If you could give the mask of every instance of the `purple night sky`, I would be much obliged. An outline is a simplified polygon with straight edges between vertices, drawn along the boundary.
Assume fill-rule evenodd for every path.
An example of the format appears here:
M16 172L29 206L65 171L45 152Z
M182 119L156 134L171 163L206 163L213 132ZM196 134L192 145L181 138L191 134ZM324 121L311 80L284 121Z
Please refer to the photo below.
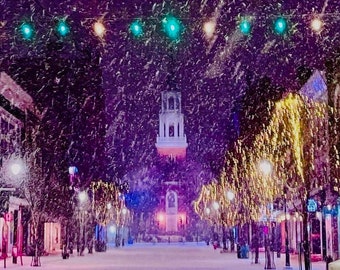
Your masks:
M24 16L38 21L37 39L49 41L47 20L60 16L68 16L72 22L80 24L82 28L77 37L89 43L89 54L99 54L102 82L96 86L104 90L98 95L105 98L105 117L95 120L106 129L106 157L109 161L108 170L115 170L116 177L122 177L133 168L152 165L157 155L155 145L158 128L158 115L160 108L160 93L167 88L167 75L172 72L178 90L182 92L182 106L185 116L185 130L188 140L188 158L217 173L221 167L226 150L236 134L233 112L238 110L235 105L246 93L248 87L267 75L272 84L283 87L287 90L296 90L302 85L298 79L297 68L303 66L312 69L324 69L325 60L330 58L340 45L339 22L340 5L338 0L312 1L148 1L143 0L137 1L61 1L57 3L49 1L15 1L5 0L0 3L1 15L1 29L0 66L29 90L32 95L42 99L42 92L47 95L54 95L54 91L41 91L44 84L49 90L56 86L48 78L49 71L43 68L38 71L41 77L28 77L23 68L10 68L12 59L17 59L29 55L44 63L44 57L40 58L39 52L45 43L37 41L28 48L15 37L15 26ZM159 26L160 17L171 12L183 22L185 30L179 42L174 44L165 38ZM249 14L254 17L252 33L248 36L242 36L237 29L237 17ZM287 16L290 31L284 36L278 36L273 33L272 22L276 15ZM144 37L136 40L128 32L129 23L137 17L145 21L146 28ZM99 18L103 18L107 31L103 41L97 40L91 32L91 24ZM308 25L313 15L322 13L325 26L321 33L315 34ZM215 38L206 40L201 26L210 18L216 18ZM71 47L62 57L75 57L76 47ZM86 119L95 126L90 114ZM254 106L262 100L254 99ZM77 88L74 95L78 95L81 89ZM73 77L80 74L73 70Z

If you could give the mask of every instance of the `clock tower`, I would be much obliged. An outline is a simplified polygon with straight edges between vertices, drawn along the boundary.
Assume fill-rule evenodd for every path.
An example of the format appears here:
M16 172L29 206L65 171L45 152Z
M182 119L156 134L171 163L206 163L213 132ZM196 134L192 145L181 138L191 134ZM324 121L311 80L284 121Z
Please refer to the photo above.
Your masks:
M159 132L156 143L157 150L160 156L168 157L175 160L180 159L184 159L186 155L186 150L188 145L185 133L184 132L184 116L181 110L181 92L170 89L169 91L163 91L161 94L161 110L159 116Z

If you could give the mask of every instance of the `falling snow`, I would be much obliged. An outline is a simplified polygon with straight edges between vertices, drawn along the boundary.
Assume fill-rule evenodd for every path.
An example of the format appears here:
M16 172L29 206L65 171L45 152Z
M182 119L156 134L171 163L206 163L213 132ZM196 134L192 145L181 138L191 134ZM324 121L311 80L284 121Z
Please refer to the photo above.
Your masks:
M42 170L35 173L38 179L43 179L44 183L30 183L29 195L37 208L43 205L46 212L58 209L57 216L65 210L60 198L47 201L59 192L66 195L69 178L67 167L75 163L79 168L81 185L88 186L94 179L118 183L128 183L132 191L138 191L149 197L153 195L166 176L183 182L188 192L189 203L193 202L202 191L200 187L220 175L225 169L226 155L241 135L245 144L259 135L263 126L274 122L267 107L268 101L275 103L288 93L296 93L315 70L327 71L333 68L328 64L339 60L340 34L339 28L340 10L339 0L313 1L233 1L213 0L191 1L102 1L68 0L56 1L2 0L0 4L0 71L5 72L32 97L41 117L36 133L31 136L36 141L29 146L39 149L31 155L26 155L28 161L34 156L39 156ZM185 133L188 141L187 160L176 167L180 173L174 175L161 165L155 144L158 130L158 118L161 105L161 92L168 89L169 80L182 95L182 110L185 117ZM173 13L184 25L181 37L174 41L166 38L160 24L160 17ZM272 27L275 15L282 15L288 19L288 32L281 36L275 34ZM142 20L145 26L145 34L140 37L133 37L129 31L129 23L136 18ZM25 21L34 22L34 38L25 41L20 35L19 27ZM249 16L253 25L250 35L242 35L237 24L243 16ZM55 27L60 17L70 23L70 34L63 36L56 34ZM310 27L310 21L314 14L319 14L326 23L320 32L314 32ZM92 30L92 24L100 18L105 25L106 31L101 37L97 37ZM34 199L54 186L42 201ZM135 211L145 212L154 207L152 203L141 210ZM209 33L203 31L206 22L210 22ZM154 193L146 195L149 189ZM32 160L30 167L36 166Z

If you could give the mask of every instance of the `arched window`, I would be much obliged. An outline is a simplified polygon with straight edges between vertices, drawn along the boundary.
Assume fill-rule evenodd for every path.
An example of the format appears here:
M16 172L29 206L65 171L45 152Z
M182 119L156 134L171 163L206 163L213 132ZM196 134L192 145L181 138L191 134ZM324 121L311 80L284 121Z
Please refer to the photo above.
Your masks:
M174 98L172 97L171 96L168 100L169 106L169 110L174 110Z
M167 197L168 203L168 208L172 208L176 207L176 199L175 194L174 192L170 192L168 195L168 199Z
M171 124L169 127L169 137L174 137L175 133L174 135L174 124Z
M167 104L165 98L163 101L163 110L166 110L167 108Z

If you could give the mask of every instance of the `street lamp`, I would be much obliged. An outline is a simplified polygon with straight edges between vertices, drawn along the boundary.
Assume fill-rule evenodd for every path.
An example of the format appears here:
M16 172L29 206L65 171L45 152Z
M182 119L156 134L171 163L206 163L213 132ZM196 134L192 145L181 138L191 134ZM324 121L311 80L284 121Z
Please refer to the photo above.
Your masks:
M72 205L70 210L74 215L74 210L75 210L74 206L74 202L76 194L72 191L79 191L78 188L76 181L76 175L78 172L78 168L75 166L69 166L68 170L69 176L69 189L71 193L70 194L70 205ZM71 241L70 240L70 225L71 221L67 218L66 220L65 229L64 234L65 232L65 238L66 238L64 242L62 255L63 259L67 259L70 255L68 254L73 254L73 246ZM69 253L68 252L69 249Z
M219 210L220 206L218 202L214 201L212 204L212 207L214 211L214 216L212 228L213 240L213 245L215 250L218 246L219 248L219 241L218 232L215 231L218 231L218 226L217 222L219 221Z
M230 190L229 189L226 193L226 197L230 202L234 200L235 196L235 194Z
M12 157L5 161L4 168L4 175L1 176L6 182L11 183L13 187L0 187L0 192L12 192L16 191L18 187L20 187L22 183L25 179L26 168L25 163L22 158L18 157ZM13 257L13 263L17 263L17 256L21 256L21 265L23 264L22 259L22 244L23 240L22 217L21 219L22 211L22 207L20 204L18 211L18 220L17 227L16 242L13 246L13 253L16 248L17 255ZM9 239L9 232L10 228L7 223L13 219L12 214L6 212L4 216L4 221L2 229L2 255L4 259L4 267L6 268L7 251Z
M79 233L79 240L81 239L81 241L79 241L79 244L82 243L82 244L79 251L79 255L82 256L85 249L85 228L86 226L85 221L85 217L86 211L84 207L86 202L87 202L88 196L86 191L82 191L78 193L79 207L79 220L80 224Z
M270 161L263 159L265 160L261 160L259 164L259 168L261 172L262 173L266 176L270 176L270 175L272 172L272 165Z
M227 236L225 220L227 217L226 218L225 213L222 212L221 214L222 224L222 236L223 250L224 252L227 251ZM228 191L225 191L225 197L229 202L230 203L234 200L235 196L234 192L230 190L226 190Z
M212 205L215 211L218 211L220 206L219 207L219 203L215 201L214 201Z
M113 209L112 208L113 206L111 202L108 202L106 205L107 212L108 218L108 223L110 223L110 221L112 218L112 213L111 213ZM109 244L108 233L108 225L107 223L105 230L105 244L106 246L108 242ZM117 245L119 231L119 227L117 226L116 234L115 239L116 247Z
M266 232L265 247L265 269L276 269L274 261L274 255L273 251L271 254L271 249L270 236L272 231L271 228L271 224L270 215L269 218L268 231ZM262 174L268 179L271 175L272 171L272 167L273 167L271 162L265 159L262 159L259 164L259 168ZM270 213L272 210L270 206L270 208Z
M24 160L20 157L12 157L7 160L4 161L3 170L4 168L4 175L2 176L6 182L10 183L16 187L20 187L25 179L26 174L27 172L27 168Z
M284 205L285 223L285 267L282 269L292 269L292 267L290 265L290 258L289 247L288 230L288 226L287 209L287 197L286 199L288 189L287 188L285 185L284 190Z

